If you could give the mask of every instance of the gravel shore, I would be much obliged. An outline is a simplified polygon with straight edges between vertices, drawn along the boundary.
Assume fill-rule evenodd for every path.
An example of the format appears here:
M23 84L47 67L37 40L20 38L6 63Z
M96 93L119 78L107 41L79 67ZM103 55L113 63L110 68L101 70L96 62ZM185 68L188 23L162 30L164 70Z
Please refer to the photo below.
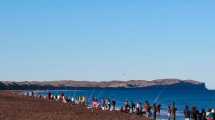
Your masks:
M0 120L148 120L148 119L142 116L138 116L134 114L130 114L119 112L101 111L97 112L93 112L89 110L85 107L80 105L72 105L54 102L53 101L51 102L49 101L36 98L28 97L19 95L13 92L4 91L0 91Z

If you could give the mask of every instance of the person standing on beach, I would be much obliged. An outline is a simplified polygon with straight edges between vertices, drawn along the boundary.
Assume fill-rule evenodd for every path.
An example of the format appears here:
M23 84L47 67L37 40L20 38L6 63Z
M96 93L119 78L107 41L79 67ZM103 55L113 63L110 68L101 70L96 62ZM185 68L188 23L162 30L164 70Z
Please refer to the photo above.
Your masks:
M51 93L49 91L48 95L48 99L50 102L51 98Z
M171 118L171 108L169 104L168 109L168 114L167 112L168 120L172 119Z
M210 109L209 112L209 114L207 116L207 120L215 120L215 110L214 109Z
M97 111L97 102L98 102L96 98L93 98L92 105L92 111Z
M116 109L116 101L114 100L112 100L112 110L115 111Z
M157 107L157 112L160 117L161 104L158 104Z
M190 120L190 111L188 106L186 105L184 110L184 114L185 120Z
M135 104L132 100L131 103L131 108L133 114L135 110Z
M157 110L157 108L156 104L153 104L153 120L156 120Z
M34 91L31 92L32 97L34 97Z
M206 120L206 114L205 109L202 109L201 113L202 115L202 120Z
M109 101L106 97L105 102L105 110L108 110L109 108Z
M171 116L173 120L176 120L176 114L177 108L175 106L175 102L173 102L171 109Z
M197 120L197 112L196 107L192 107L191 115L191 119L193 120Z
M136 107L136 111L137 115L139 115L141 111L141 106L140 102L137 102Z
M197 120L202 120L202 116L201 111L200 113L198 109L196 113L197 113Z
M59 100L63 103L67 103L66 99L63 92L62 94L61 92L61 100Z
M160 114L161 108L161 104L158 104L156 107L157 114L156 112L157 116L157 119L160 119Z
M130 109L130 106L127 100L125 102L125 112L128 113L129 113Z
M150 110L151 112L151 107L148 101L145 101L144 106L144 110L145 112L147 117L148 117L152 116L149 114L151 114Z
M111 107L111 102L109 98L108 100L108 104L107 102L108 106L108 111L110 111Z
M105 99L102 99L101 102L101 106L102 110L105 110L106 105L105 104Z

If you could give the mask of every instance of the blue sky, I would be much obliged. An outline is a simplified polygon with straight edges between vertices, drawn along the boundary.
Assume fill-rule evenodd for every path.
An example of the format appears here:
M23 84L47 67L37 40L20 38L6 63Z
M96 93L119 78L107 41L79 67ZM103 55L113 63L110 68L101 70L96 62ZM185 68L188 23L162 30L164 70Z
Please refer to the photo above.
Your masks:
M59 80L64 79L87 80L113 80L142 79L150 80L154 79L163 78L193 79L205 82L209 88L215 88L215 61L214 53L215 49L215 13L215 0L115 0L25 0L0 0L0 7L0 80Z

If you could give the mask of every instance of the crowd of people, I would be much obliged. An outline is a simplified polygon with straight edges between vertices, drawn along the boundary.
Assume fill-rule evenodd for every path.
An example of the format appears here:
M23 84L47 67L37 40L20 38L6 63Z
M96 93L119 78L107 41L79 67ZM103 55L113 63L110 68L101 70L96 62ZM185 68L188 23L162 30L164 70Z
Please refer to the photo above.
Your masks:
M62 93L59 95L54 95L49 92L47 98L49 101L59 101L63 103L79 104L86 105L87 105L87 100L85 96L80 96L76 98L72 97L73 98L70 98L64 95L64 93Z
M29 91L24 93L24 95L29 96L37 97L41 99L46 99L49 101L54 101L71 104L73 105L77 104L81 104L87 106L87 108L93 111L94 112L102 110L109 111L119 111L132 114L136 114L141 116L145 116L152 119L153 120L159 119L160 117L161 108L161 104L150 104L148 100L142 103L140 102L136 102L126 100L123 104L120 109L116 107L118 102L114 99L106 98L107 99L102 99L92 98L92 103L89 103L87 97L83 96L75 97L77 98L72 97L70 98L66 96L62 93L59 95L54 95L50 92L49 91L47 96L43 96L39 94L35 94L32 90L32 92L30 92ZM210 109L206 112L204 108L200 111L195 107L190 108L186 105L184 109L184 116L185 120L215 120L215 111L214 109ZM168 106L167 112L168 120L176 120L177 109L174 101L172 104Z
M130 113L136 113L138 115L143 115L149 118L151 118L156 119L158 114L158 116L160 115L161 105L162 104L155 104L151 105L148 101L146 101L142 104L141 102L134 103L132 100L131 102L125 101L124 105L125 106L121 107L121 111L123 112Z
M184 114L185 120L215 120L215 110L213 109L208 109L207 113L205 110L206 109L202 109L200 112L196 107L191 107L193 108L189 109L189 106L186 105L184 110Z
M101 99L100 101L96 98L94 97L92 101L92 110L96 111L97 110L102 110L115 111L116 109L116 101L115 100L105 99Z
M138 102L136 103L132 101L130 102L127 100L126 100L123 105L120 109L117 109L118 110L122 112L129 113L134 113L141 116L145 116L154 120L155 120L160 117L161 108L161 104L150 104L149 101L145 101L144 103ZM94 98L92 104L92 109L95 110L104 110L115 111L116 109L116 104L116 100L104 99L103 101L103 99L99 101L98 99ZM169 119L176 119L176 110L177 110L174 102L169 108L168 113Z

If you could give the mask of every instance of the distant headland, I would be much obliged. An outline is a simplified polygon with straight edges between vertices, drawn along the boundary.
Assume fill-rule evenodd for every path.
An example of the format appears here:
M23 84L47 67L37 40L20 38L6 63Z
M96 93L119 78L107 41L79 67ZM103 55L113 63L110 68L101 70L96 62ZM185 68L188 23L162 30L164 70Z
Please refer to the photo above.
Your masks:
M182 89L187 88L192 89L207 90L205 83L196 81L194 80L190 80L170 79L157 79L155 80L150 80L152 81L144 80L135 80L121 81L117 80L109 81L103 81L99 82L93 81L84 81L70 80L66 80L46 81L19 81L21 82L15 81L0 81L0 90L37 90L56 89L65 89L84 88L163 88L178 89Z

